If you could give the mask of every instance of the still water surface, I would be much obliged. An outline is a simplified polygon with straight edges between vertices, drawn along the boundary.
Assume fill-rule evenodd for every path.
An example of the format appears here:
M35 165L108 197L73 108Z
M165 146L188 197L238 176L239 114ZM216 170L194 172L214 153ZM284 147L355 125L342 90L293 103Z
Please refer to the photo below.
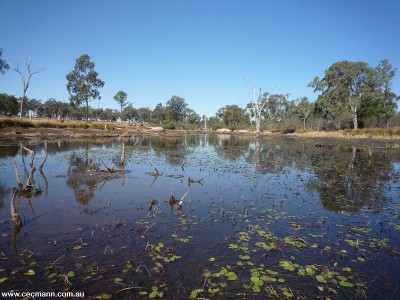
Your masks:
M84 291L87 297L140 298L161 298L173 299L202 297L215 299L238 298L341 298L380 299L400 297L399 285L400 263L400 186L399 181L400 151L391 149L374 149L342 143L327 143L321 146L312 142L276 139L257 139L250 137L206 135L189 135L178 137L134 137L124 140L93 139L86 141L47 142L48 157L42 171L34 173L35 186L41 188L41 194L30 197L16 194L13 205L13 187L17 186L14 167L16 161L22 182L26 182L30 169L30 154L24 151L22 157L20 145L0 146L0 291ZM45 155L44 142L31 142L23 145L35 151L34 165L37 169ZM16 228L9 213L12 205L22 218L22 228ZM95 172L96 164L102 171L114 163L117 173ZM125 144L125 166L119 165L122 143ZM180 208L171 199L172 194L178 202L187 193Z

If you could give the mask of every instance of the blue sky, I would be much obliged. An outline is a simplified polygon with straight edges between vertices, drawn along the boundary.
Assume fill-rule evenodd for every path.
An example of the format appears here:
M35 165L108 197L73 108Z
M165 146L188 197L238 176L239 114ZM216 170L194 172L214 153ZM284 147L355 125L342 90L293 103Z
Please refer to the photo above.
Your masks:
M165 104L174 95L184 97L191 108L202 115L212 116L220 108L228 104L235 104L244 107L249 100L244 77L248 77L251 87L278 93L290 94L292 99L307 96L312 101L317 97L307 85L317 75L322 77L326 69L333 63L341 60L364 61L375 67L384 57L395 67L400 68L400 26L399 22L400 0L371 1L367 0L338 1L306 0L261 1L251 0L156 0L131 1L25 0L0 0L2 23L0 46L3 50L2 58L13 64L23 65L21 58L30 57L33 68L47 68L33 78L26 96L45 101L52 97L61 101L68 101L65 75L73 69L76 59L82 54L89 54L101 79L106 82L101 91L102 100L90 102L91 107L119 108L113 97L120 90L125 91L134 107L149 107L153 109L158 102ZM0 76L0 93L12 94L18 97L22 96L22 87L17 73L11 70ZM396 75L393 87L394 92L400 95L400 75Z

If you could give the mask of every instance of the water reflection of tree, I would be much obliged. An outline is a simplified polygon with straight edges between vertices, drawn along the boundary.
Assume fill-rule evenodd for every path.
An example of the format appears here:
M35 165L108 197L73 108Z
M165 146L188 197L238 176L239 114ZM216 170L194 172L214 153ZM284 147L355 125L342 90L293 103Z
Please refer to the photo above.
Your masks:
M233 161L237 160L244 156L244 155L249 148L249 145L252 139L251 137L226 135L221 134L219 135L211 135L209 138L209 144L213 146L216 152L221 158Z
M150 148L154 151L155 155L165 157L165 159L170 165L177 166L182 166L184 163L188 154L191 152L186 143L187 140L182 136L177 136L175 137L161 137L157 138L149 139L149 144Z
M321 204L327 209L335 211L357 211L364 207L371 207L378 208L384 199L384 184L388 179L389 174L393 169L388 152L370 151L365 147L353 147L340 144L333 145L327 144L317 148L314 143L300 142L296 140L256 139L249 138L240 140L236 137L230 136L221 140L216 137L211 142L220 156L225 159L238 159L243 155L246 162L253 166L256 175L268 173L278 175L292 170L303 171L316 175L307 185L308 190L319 192Z
M14 223L14 228L13 232L12 239L13 246L15 251L18 252L17 243L17 237L20 233L23 224L22 220L26 218L21 218L19 211L21 204L21 199L25 199L29 206L31 210L32 215L35 216L35 211L32 202L31 203L32 198L38 198L41 194L40 190L33 192L22 192L15 188L13 188L11 201L10 202L10 208L11 218Z
M312 166L317 177L309 182L308 188L312 191L317 191L320 196L320 201L325 208L334 211L343 211L354 212L359 210L364 207L370 207L378 209L380 204L385 200L384 191L384 182L389 179L388 175L393 169L391 164L385 153L376 151L371 153L365 148L339 146L335 146L328 149L321 150L323 159L314 160Z
M298 142L288 141L266 140L255 139L249 144L249 148L245 155L245 161L254 166L254 171L258 174L265 174L269 173L274 174L281 174L288 168L295 168L299 170L303 170L306 168L308 160L306 145Z
M1 181L0 182L0 212L4 207L4 200L9 192L5 186L4 187Z
M68 178L66 184L73 190L76 200L83 205L87 205L93 197L99 183L102 179L102 177L96 176L92 176L87 173L93 166L94 163L93 160L87 157L80 157L73 154L70 158L69 163L69 167L67 173Z
M11 145L9 146L1 146L0 149L0 156L1 158L10 157L14 157L18 154L19 150L19 146L15 145Z

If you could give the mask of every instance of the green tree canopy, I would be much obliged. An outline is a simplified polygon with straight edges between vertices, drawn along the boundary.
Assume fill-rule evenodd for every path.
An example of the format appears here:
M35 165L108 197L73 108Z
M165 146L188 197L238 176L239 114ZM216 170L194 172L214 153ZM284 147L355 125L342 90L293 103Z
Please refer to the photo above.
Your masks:
M302 98L297 100L297 103L296 112L298 116L303 122L303 129L306 129L306 121L312 114L314 110L314 105L311 103L309 101L307 97L302 97Z
M392 83L393 79L397 72L397 68L393 68L393 66L389 63L387 59L383 59L380 63L375 69L378 88L379 93L378 97L381 110L381 114L386 127L388 127L390 118L394 116L398 107L396 102L398 99L395 93L392 92Z
M151 112L150 108L146 107L142 107L137 109L137 116L139 121L144 122L149 122L150 120Z
M249 117L246 113L245 109L241 108L237 105L227 105L221 108L220 108L216 114L216 115L221 122L222 122L227 126L233 129L239 126L244 124L249 125Z
M124 91L120 91L113 97L116 102L120 105L120 111L121 123L122 121L123 115L122 117L123 112L123 108L128 104L127 97L127 93L123 92Z
M1 94L0 95L0 114L3 115L13 116L17 115L18 111L18 100L15 96L9 95L3 93Z
M373 93L376 87L375 74L374 70L365 62L359 62L341 61L332 64L325 72L325 76L321 80L317 77L308 85L314 88L314 91L321 91L322 93L317 101L316 108L322 110L325 115L331 115L334 117L345 110L343 109L347 106L349 108L352 116L354 128L358 128L358 123L357 112L364 97L368 97L368 94Z
M4 50L0 48L0 74L4 74L5 72L5 71L9 70L10 67L6 60L5 60L1 58L3 51Z
M161 124L162 121L166 120L167 113L166 111L166 107L163 106L162 103L158 103L154 109L151 114L152 118L152 121L156 123Z
M170 109L171 113L171 118L176 121L182 121L184 118L185 114L185 109L187 106L187 104L184 98L178 96L174 96L165 104L167 105L167 109Z
M98 73L94 70L95 64L90 60L90 56L86 54L82 54L76 61L73 71L66 75L67 82L67 89L70 97L71 104L75 106L79 106L84 103L86 104L86 121L88 121L88 113L89 107L88 103L96 98L100 99L100 95L99 88L103 87L105 83L98 77Z
M132 120L136 118L137 118L137 110L134 108L133 107L131 103L124 108L122 116L123 120Z

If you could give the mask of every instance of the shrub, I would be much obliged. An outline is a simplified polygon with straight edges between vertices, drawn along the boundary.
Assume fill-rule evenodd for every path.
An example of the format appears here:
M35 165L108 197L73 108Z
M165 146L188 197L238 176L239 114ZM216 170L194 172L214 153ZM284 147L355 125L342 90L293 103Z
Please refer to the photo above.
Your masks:
M175 129L176 127L176 123L174 121L168 120L166 121L162 124L162 127L165 129Z

